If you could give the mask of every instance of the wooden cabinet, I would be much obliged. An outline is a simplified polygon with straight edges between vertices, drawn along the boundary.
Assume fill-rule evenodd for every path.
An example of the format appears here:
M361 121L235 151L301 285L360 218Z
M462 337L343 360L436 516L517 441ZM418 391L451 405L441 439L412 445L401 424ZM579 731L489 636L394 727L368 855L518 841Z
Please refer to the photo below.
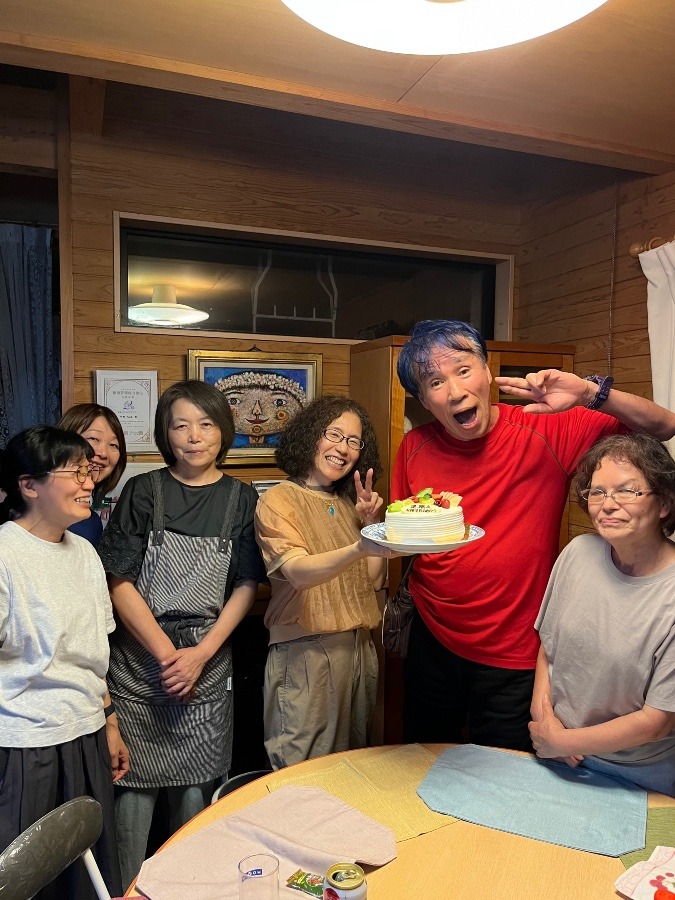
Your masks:
M350 395L367 409L373 422L378 439L384 474L377 488L387 504L394 461L404 434L404 430L430 421L431 416L416 399L406 393L398 380L396 370L400 349L407 340L406 336L390 336L353 345L351 349L351 384ZM493 375L523 376L529 372L549 368L573 371L575 348L571 345L543 345L488 341L488 365ZM401 661L388 656L384 672L384 716L383 735L385 744L400 742L401 678ZM390 561L388 590L395 591L401 578L401 559ZM510 403L520 402L507 395L500 395L498 387L493 380L491 400ZM561 524L561 547L568 542L568 503Z

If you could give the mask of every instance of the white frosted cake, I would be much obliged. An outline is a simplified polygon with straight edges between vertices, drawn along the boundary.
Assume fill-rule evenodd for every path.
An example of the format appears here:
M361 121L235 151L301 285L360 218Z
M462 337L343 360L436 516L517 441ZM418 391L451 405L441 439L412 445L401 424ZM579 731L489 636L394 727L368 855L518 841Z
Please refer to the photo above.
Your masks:
M388 506L385 516L385 532L387 540L396 543L417 543L427 541L442 543L457 542L465 537L465 525L460 496L447 491L435 493L430 487L413 496L402 501L396 501Z

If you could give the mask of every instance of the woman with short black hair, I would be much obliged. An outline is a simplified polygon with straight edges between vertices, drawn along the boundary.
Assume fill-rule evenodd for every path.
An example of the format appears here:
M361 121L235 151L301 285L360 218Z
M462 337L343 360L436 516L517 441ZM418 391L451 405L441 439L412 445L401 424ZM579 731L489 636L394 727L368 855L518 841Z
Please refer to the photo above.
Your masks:
M120 784L116 805L118 842L124 887L137 875L144 856L154 808L160 787L168 789L170 828L173 832L208 804L215 779L227 774L232 758L232 673L231 634L253 604L258 582L266 578L254 536L253 518L257 497L254 488L224 474L219 467L233 440L234 428L227 400L214 387L192 380L171 385L160 397L155 418L155 439L168 467L133 477L125 486L100 543L99 552L108 575L113 603L120 625L111 645L109 688L120 714L122 732L130 747L133 765Z
M0 488L7 495L0 507L0 721L0 848L9 845L24 829L64 802L88 794L102 804L104 828L93 851L110 893L120 895L121 885L115 842L113 784L128 771L129 760L107 690L108 635L115 627L105 574L93 546L67 530L71 524L86 518L99 469L91 462L94 452L86 441L75 433L40 425L17 434L0 453ZM65 897L81 900L96 897L80 860L39 894L40 900Z
M114 412L107 407L94 403L83 403L72 406L63 415L57 427L75 432L86 439L94 451L93 461L100 469L100 475L95 487L92 497L91 515L86 519L73 525L69 530L84 537L96 546L104 529L100 516L105 507L105 496L117 486L125 469L127 460L125 436L120 421Z

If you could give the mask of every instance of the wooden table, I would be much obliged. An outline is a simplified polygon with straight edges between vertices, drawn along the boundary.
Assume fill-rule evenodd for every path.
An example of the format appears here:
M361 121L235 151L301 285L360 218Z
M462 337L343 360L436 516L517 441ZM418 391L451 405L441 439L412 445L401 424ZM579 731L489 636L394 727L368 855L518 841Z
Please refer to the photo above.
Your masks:
M619 859L569 849L454 820L444 827L397 844L397 858L392 862L368 874L368 900L517 900L617 900L612 882L626 870ZM266 796L267 785L288 777L294 771L303 775L333 765L340 754L308 761L262 778L233 792L205 810L172 836L165 846L171 846L193 832ZM650 793L649 807L675 807L675 799ZM381 754L392 747L375 747L348 753L352 756ZM424 745L437 756L446 745ZM309 896L297 891L294 900ZM131 887L126 896L139 896ZM290 896L291 892L282 891L280 896Z

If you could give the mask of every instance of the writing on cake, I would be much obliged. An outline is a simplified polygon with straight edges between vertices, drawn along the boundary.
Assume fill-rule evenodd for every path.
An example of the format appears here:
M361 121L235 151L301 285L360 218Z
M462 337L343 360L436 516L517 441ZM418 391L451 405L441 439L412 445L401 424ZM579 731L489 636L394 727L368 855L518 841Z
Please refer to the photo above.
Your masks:
M437 543L457 542L464 539L466 531L461 503L462 497L450 491L434 492L433 488L427 488L406 499L393 502L387 508L385 516L385 532L387 540L396 543L417 543L429 541Z

